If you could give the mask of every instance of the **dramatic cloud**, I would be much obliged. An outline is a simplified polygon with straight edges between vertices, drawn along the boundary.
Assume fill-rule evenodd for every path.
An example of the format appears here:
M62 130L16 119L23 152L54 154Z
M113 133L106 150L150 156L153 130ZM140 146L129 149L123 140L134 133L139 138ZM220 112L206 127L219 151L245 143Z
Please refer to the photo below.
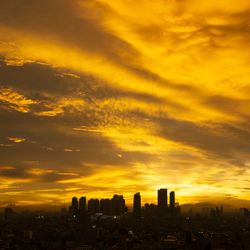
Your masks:
M130 201L134 192L141 191L144 201L154 201L157 188L165 186L176 191L179 202L203 201L212 196L216 200L227 201L233 204L249 200L250 154L250 118L249 114L250 102L249 66L250 62L250 4L248 0L233 1L163 0L151 1L111 0L37 0L0 0L0 192L2 199L1 204L12 202L20 204L67 202L73 194L102 197L111 195L116 192L121 193ZM233 198L227 199L230 194Z

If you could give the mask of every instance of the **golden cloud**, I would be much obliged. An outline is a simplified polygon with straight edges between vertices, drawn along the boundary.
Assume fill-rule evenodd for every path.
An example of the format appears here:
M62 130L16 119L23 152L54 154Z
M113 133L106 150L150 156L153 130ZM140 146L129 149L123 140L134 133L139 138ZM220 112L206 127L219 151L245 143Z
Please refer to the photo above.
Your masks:
M5 115L1 145L6 145L5 138L17 143L29 138L18 150L16 166L22 170L25 160L38 161L37 166L27 170L25 193L19 193L19 200L27 203L33 198L29 190L37 184L41 193L35 202L60 200L61 192L65 191L67 199L74 194L86 193L100 197L125 190L125 197L131 200L133 192L141 190L146 202L155 199L155 190L163 185L177 190L180 201L190 201L194 199L203 200L205 193L222 200L229 193L240 199L249 199L249 190L244 189L249 185L249 145L250 133L249 126L250 88L249 81L250 69L249 0L207 1L190 0L178 1L151 0L134 1L130 0L52 1L32 1L28 7L25 1L8 0L0 11L0 51L2 57L0 76L4 81L0 86L0 111ZM20 177L24 172L8 169L1 169L3 177L14 175ZM15 130L25 138L9 137L16 121L21 125ZM5 158L10 155L10 148L2 147ZM26 154L34 149L32 156ZM15 184L8 182L8 188Z

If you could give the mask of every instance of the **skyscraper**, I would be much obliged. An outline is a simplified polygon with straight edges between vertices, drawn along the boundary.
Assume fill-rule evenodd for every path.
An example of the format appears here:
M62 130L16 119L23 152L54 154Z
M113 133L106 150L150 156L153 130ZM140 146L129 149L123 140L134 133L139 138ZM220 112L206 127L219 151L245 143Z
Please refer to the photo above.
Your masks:
M111 201L110 199L101 199L100 202L100 213L102 213L106 215L110 215L111 213L111 204L112 206Z
M175 193L176 192L172 191L170 193L170 212L172 216L175 214Z
M139 192L137 193L135 193L134 196L133 211L133 213L136 218L140 218L141 214L141 197Z
M86 211L86 197L81 197L79 200L79 211L82 212Z
M70 207L70 212L74 215L76 215L78 211L78 201L77 197L73 197L72 199L72 203Z
M72 208L77 209L78 209L78 201L77 197L73 197L72 200Z
M99 200L97 199L90 199L88 202L88 211L91 213L98 213L99 211Z
M162 210L166 210L168 206L168 198L167 189L159 189L158 192L158 208Z
M175 193L176 192L172 191L170 193L170 208L173 209L175 208Z
M124 213L125 213L126 208L125 205L125 201L123 197L123 195L119 195L115 194L111 200L111 206L112 214L115 215L120 215Z

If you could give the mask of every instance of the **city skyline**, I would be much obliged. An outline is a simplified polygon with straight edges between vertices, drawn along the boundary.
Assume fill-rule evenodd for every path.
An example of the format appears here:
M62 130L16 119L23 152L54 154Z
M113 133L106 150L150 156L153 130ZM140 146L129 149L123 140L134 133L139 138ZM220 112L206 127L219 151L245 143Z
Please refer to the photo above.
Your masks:
M195 250L206 250L221 249L220 247L230 250L243 249L248 249L250 241L249 228L250 210L247 208L234 209L228 210L221 206L211 206L205 204L197 210L190 207L183 211L184 208L175 203L175 192L171 191L168 196L168 189L164 188L160 188L157 192L157 196L158 204L146 204L141 207L141 196L140 192L134 193L134 202L132 211L129 210L122 194L114 194L112 198L99 199L91 198L87 200L85 196L77 197L72 197L71 204L68 208L64 207L57 211L52 212L39 210L35 211L28 210L22 211L10 206L6 207L0 215L1 234L0 235L0 246L10 249L14 248L27 249L62 249L66 248L77 249L101 250L110 249L124 250L147 249L152 250L156 249L163 250L169 249L174 250L194 249Z
M155 191L155 195L154 199L149 200L142 195L141 192L135 191L137 192L130 196L125 196L121 193L116 193L109 196L90 196L82 194L78 196L75 195L68 200L66 200L62 203L52 204L42 204L42 206L36 205L19 206L18 204L12 203L7 204L4 206L0 207L0 209L9 208L24 209L28 209L34 210L39 209L51 211L59 211L62 209L68 209L68 211L74 214L77 211L92 211L93 213L97 213L101 211L106 211L110 209L110 203L114 199L121 198L124 202L123 206L130 212L134 212L136 209L136 215L141 213L137 211L148 206L154 206L159 208L159 211L168 211L169 213L173 212L176 207L185 207L185 210L190 209L200 210L204 208L223 207L230 211L236 211L240 208L241 209L244 207L249 208L249 204L242 202L234 206L233 206L225 201L212 201L212 197L209 202L199 202L191 201L188 203L180 203L179 197L177 196L175 191L167 188L161 188Z
M122 198L122 200L124 200L124 206L125 208L126 199L124 199L123 195L124 194L114 194L112 199L105 197L101 198L93 197L80 196L82 197L78 198L74 196L71 201L71 204L68 209L74 211L78 209L84 211L91 210L91 208L92 204L88 203L90 202L98 200L98 209L96 210L100 209L101 203L101 201L110 201L115 198ZM156 205L161 209L174 208L178 203L175 202L175 191L171 191L168 196L168 189L164 188L160 188L162 189L157 190L157 195L156 199L157 201ZM143 206L142 201L142 197L140 192L136 192L133 196L133 211L136 210L140 210ZM147 202L143 205L148 204ZM83 201L82 203L81 205L81 201ZM153 204L155 203L150 203Z
M250 0L223 0L219 1L177 0L142 0L138 1L126 0L9 0L0 2L0 208L14 202L18 206L51 206L65 203L74 196L79 197L83 196L101 198L112 197L113 193L122 194L129 204L133 204L134 193L140 192L142 203L156 203L156 190L166 186L177 193L176 200L182 204L207 202L229 205L235 207L250 207L250 118L249 114L250 100L250 34L249 30Z

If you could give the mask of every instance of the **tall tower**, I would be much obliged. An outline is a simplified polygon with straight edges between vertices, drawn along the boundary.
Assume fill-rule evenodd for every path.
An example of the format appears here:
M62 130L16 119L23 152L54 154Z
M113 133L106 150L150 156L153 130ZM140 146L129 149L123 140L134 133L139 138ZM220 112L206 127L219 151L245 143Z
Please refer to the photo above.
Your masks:
M123 195L121 195L115 194L111 200L111 206L112 214L115 215L120 215L125 213L126 208L125 203L125 199L124 201Z
M77 197L73 197L72 199L72 203L70 209L71 213L74 215L76 215L78 212L78 201Z
M173 209L175 208L175 193L176 192L172 191L170 193L170 208Z
M75 210L79 209L78 208L78 201L77 197L73 197L72 200L72 208Z
M98 213L99 211L99 200L97 199L90 199L88 202L88 211L93 214Z
M174 216L175 214L175 193L176 192L172 191L170 193L170 212L171 216Z
M106 215L111 215L112 211L112 203L110 199L101 199L100 202L100 213L102 213Z
M159 189L158 192L158 208L162 210L166 210L168 206L168 198L167 189Z
M79 200L79 211L82 212L86 211L86 197L81 197Z
M139 192L137 193L135 193L134 196L133 211L133 213L136 218L140 218L141 214L141 197Z

